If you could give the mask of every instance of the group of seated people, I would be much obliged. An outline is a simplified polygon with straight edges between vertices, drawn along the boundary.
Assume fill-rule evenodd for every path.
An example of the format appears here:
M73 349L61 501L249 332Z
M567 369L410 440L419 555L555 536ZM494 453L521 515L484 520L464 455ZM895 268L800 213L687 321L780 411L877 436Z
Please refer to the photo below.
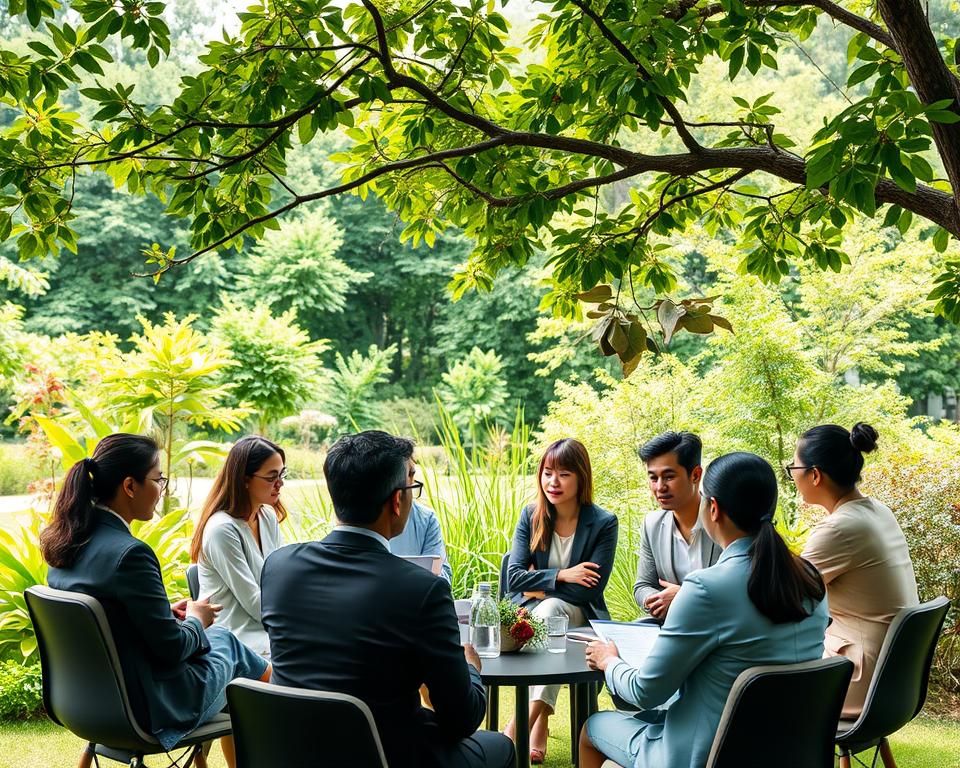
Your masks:
M514 762L513 721L502 734L478 730L486 709L480 659L470 644L462 645L450 587L451 575L436 515L420 505L412 441L373 430L340 438L327 453L323 471L339 525L321 541L283 545L281 491L286 473L284 450L261 436L236 441L205 502L190 549L199 570L201 599L169 603L156 554L129 532L132 520L149 520L165 486L156 443L147 436L111 434L68 472L41 541L51 587L90 594L101 602L113 633L134 713L166 750L224 708L226 684L237 677L354 695L371 708L390 767L506 768ZM604 711L591 716L579 737L582 768L597 768L608 757L623 766L704 766L729 692L739 672L759 664L794 663L837 654L850 658L855 668L842 715L858 715L888 626L898 611L919 601L906 541L891 510L857 490L865 453L876 448L877 432L861 423L850 431L830 424L804 432L785 471L806 503L823 507L828 515L814 528L801 557L792 554L774 527L779 484L770 463L752 453L729 453L701 467L701 440L689 432L665 432L639 449L658 506L643 522L635 591L638 606L662 625L648 659L637 669L620 659L615 644L598 641L587 646L587 663L603 672L608 689L640 712ZM585 446L570 438L552 442L539 462L536 501L521 511L509 559L507 593L538 616L567 615L570 627L608 616L604 595L617 552L618 518L593 503L591 463ZM542 764L559 686L539 686L530 696L530 760ZM435 555L443 560L439 576L396 555ZM221 740L227 765L235 765L231 738ZM679 691L679 698L665 708L657 708Z

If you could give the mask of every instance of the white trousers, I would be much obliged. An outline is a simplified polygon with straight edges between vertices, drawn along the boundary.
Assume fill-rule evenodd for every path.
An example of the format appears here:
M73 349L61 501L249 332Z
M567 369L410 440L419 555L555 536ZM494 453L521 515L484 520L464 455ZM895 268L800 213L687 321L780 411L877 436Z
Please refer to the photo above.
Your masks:
M582 608L558 598L547 598L536 605L532 610L532 615L543 620L550 616L568 616L568 628L583 626L586 622L586 617ZM546 686L531 686L530 701L539 700L548 705L551 709L555 708L561 685L548 685Z

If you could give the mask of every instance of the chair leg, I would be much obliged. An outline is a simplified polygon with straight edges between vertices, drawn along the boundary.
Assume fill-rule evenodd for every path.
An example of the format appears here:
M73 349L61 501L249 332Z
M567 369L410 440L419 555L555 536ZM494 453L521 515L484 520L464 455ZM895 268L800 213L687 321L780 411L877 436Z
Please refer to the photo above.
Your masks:
M839 758L839 768L850 768L851 764L851 760L849 751L845 750L841 750Z
M879 751L882 763L885 768L898 768L889 743L887 739L883 738L880 743L879 747Z
M95 743L89 743L84 748L79 759L78 768L90 768L93 763L93 759L95 752Z
M191 755L192 764L189 760L186 767L186 768L190 768L191 764L197 768L207 768L206 753L204 749L204 745L197 745Z

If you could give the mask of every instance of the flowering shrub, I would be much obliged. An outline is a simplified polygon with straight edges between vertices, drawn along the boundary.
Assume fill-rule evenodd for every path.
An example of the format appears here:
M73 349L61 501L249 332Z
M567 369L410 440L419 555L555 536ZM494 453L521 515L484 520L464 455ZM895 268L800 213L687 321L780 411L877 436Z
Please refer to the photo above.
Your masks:
M534 647L542 645L546 638L546 626L544 621L534 616L525 608L517 605L508 600L504 599L498 602L498 607L501 626L517 644L518 649L528 644Z

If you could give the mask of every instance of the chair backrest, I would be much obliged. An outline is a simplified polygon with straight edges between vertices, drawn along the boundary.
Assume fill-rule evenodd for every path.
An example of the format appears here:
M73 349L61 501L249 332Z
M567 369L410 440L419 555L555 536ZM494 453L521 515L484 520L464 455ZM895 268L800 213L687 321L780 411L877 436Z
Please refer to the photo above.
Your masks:
M362 768L388 768L373 715L364 702L346 694L307 690L242 679L236 679L227 686L227 696L233 729L238 768L275 768L279 766L323 765Z
M42 669L44 707L52 719L86 741L107 745L117 749L140 750L157 743L137 722L131 709L118 656L108 622L99 601L85 594L58 590L43 586L32 586L25 591L25 599L36 634Z
M500 599L507 597L508 571L510 553L505 553L502 558L500 567L499 578L500 578L498 590L498 595Z
M857 741L883 737L893 733L914 718L922 709L926 696L930 670L939 636L951 602L945 597L940 597L917 606L901 610L892 621L880 650L877 663L861 715L849 731L852 735L855 731Z
M841 656L795 664L759 666L747 669L738 676L728 696L707 763L707 768L729 768L765 764L773 754L778 768L834 768L834 740L842 706L853 670L853 663Z
M200 590L199 577L199 569L196 563L188 565L186 572L186 579L190 596L190 599L195 601L199 599Z

